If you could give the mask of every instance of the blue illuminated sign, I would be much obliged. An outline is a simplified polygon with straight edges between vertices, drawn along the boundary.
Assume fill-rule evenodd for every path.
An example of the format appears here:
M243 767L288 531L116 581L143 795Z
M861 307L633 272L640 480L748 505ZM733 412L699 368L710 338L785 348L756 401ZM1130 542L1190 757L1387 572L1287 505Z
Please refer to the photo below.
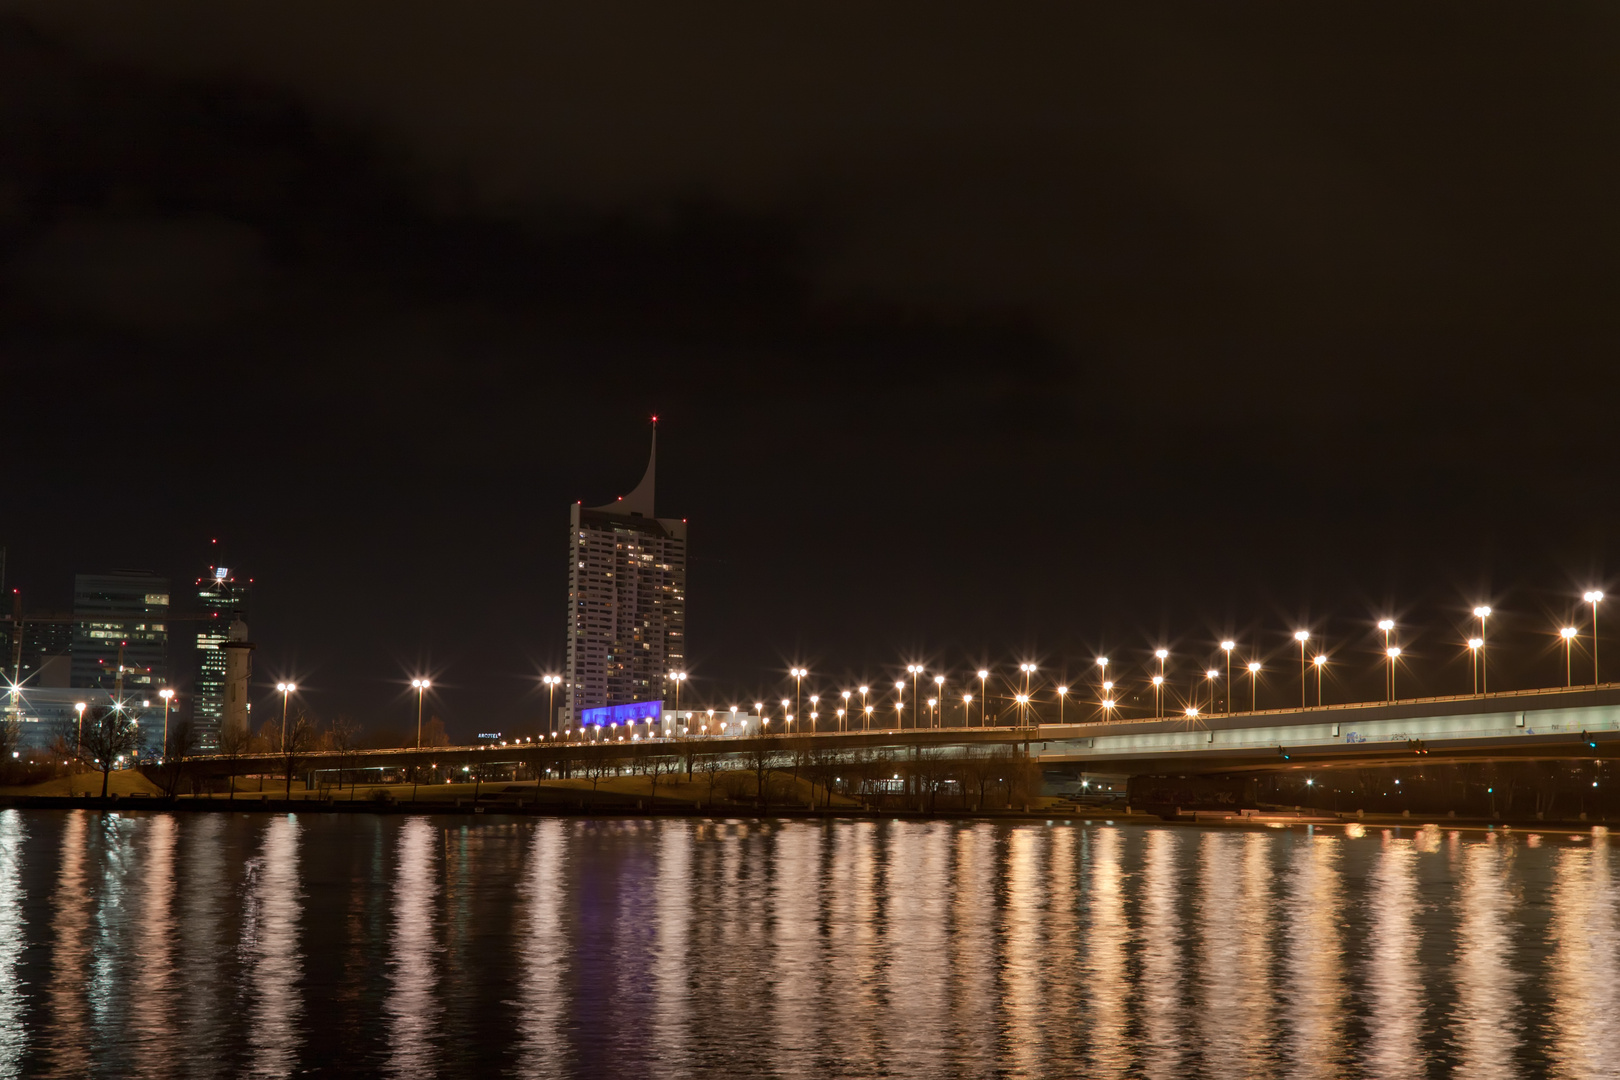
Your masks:
M597 725L626 724L650 721L656 722L661 720L663 703L659 700L585 709L581 713L582 723L587 726Z

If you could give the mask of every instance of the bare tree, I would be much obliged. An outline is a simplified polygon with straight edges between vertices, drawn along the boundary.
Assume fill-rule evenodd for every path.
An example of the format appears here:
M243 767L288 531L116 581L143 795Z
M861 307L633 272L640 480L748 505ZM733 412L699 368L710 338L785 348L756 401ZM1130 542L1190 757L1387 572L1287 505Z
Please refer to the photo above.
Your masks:
M341 756L340 760L351 763L358 749L359 726L348 716L340 714L331 721L325 736L325 740L331 749L338 752ZM356 780L350 775L350 796L353 801ZM341 794L342 780L342 772L340 768L339 779L339 790Z
M285 798L290 800L290 785L299 760L316 745L318 734L315 728L304 715L300 715L288 731L280 752L285 760Z
M779 751L773 739L768 736L757 736L746 741L744 751L744 759L756 775L756 793L762 810L769 810L769 784L771 773L778 761Z
M111 771L118 762L135 751L142 744L139 727L131 713L124 709L96 706L86 712L79 737L78 752L80 758L91 762L103 772L102 799L107 798Z
M234 801L234 784L237 773L237 760L247 752L252 742L249 732L244 728L231 727L222 731L219 743L220 754L228 761L229 779L229 790L228 801Z
M714 802L714 794L717 781L723 765L722 755L712 753L703 755L701 759L701 767L705 775L707 783L707 805L712 806Z
M169 725L168 743L165 747L163 761L164 791L167 798L173 798L187 758L196 750L200 740L198 732L192 720L180 719Z

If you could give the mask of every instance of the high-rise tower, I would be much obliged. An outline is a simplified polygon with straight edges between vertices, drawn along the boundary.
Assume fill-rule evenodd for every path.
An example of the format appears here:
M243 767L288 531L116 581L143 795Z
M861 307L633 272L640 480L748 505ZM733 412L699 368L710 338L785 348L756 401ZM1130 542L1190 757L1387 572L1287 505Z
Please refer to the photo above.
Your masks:
M219 748L223 721L227 710L227 664L226 645L234 620L247 619L252 580L239 580L228 567L210 566L208 576L198 579L196 584L199 609L208 616L197 632L198 670L193 697L193 718L197 732L199 749L209 753Z
M72 644L71 681L74 688L98 688L139 695L155 695L160 687L167 685L167 623L170 601L169 580L146 571L116 570L107 574L77 574L75 580L74 613L76 619Z
M663 699L670 672L685 667L685 636L687 539L685 519L662 519L655 517L656 421L654 417L653 444L645 476L631 493L606 506L587 508L576 502L572 507L569 546L569 609L565 711L568 726L577 727L581 709Z

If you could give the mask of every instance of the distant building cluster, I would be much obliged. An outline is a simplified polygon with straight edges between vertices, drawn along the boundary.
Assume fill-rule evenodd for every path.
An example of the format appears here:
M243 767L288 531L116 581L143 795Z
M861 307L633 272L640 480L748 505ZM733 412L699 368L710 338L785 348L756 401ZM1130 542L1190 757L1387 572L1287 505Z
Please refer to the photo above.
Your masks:
M9 618L0 623L1 710L6 721L17 725L22 750L46 750L60 735L72 742L74 729L84 711L115 707L129 710L141 719L161 714L169 703L177 721L182 714L193 723L199 752L217 751L235 689L241 723L246 721L246 671L238 671L234 686L227 660L233 637L239 649L251 649L245 627L252 582L237 578L228 567L212 567L196 581L198 610L186 618L196 622L197 680L184 699L174 699L169 654L173 624L170 579L141 569L77 574L71 612L25 610L14 592ZM159 727L154 727L150 750L158 751ZM248 656L241 655L235 667L244 669Z

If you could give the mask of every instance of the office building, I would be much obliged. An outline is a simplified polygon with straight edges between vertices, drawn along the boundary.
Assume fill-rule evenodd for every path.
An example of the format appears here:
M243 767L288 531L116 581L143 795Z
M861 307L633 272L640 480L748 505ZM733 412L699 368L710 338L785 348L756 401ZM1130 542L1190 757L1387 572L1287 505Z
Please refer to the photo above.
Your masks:
M233 623L247 618L252 581L233 574L231 568L215 566L195 582L199 611L203 618L195 640L198 653L196 681L192 690L191 712L201 752L212 752L219 749L222 727L227 709L227 644Z
M656 426L646 475L631 493L605 506L586 508L578 502L571 507L565 724L577 728L583 709L665 699L672 689L668 673L685 668L685 639L687 540L685 519L660 519L655 516Z
M170 603L169 580L146 571L122 570L106 574L78 574L75 579L71 680L73 688L117 690L136 695L155 695L159 688L168 685L167 648L167 621Z

